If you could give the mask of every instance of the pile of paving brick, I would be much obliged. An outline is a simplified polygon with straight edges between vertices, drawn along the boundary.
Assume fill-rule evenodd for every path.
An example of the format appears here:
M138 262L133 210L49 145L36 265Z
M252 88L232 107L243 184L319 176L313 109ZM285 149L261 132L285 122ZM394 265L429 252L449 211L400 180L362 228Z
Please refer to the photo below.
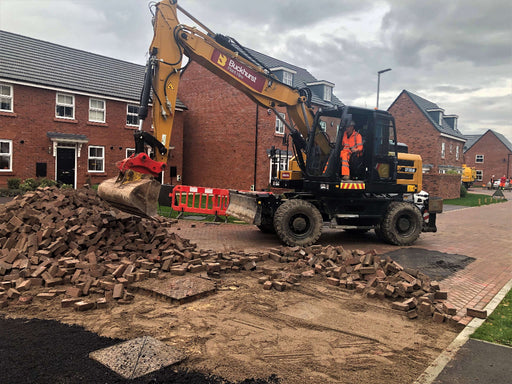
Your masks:
M274 271L268 271L269 276L262 277L260 281L264 284L264 289L272 289L283 290L286 286L295 284L302 278L318 276L323 276L329 285L340 287L347 290L353 290L370 298L388 299L392 301L392 308L405 313L408 318L413 319L419 316L432 317L437 323L449 320L457 323L460 319L456 314L456 308L447 302L447 291L441 291L438 282L430 280L428 276L417 270L405 268L390 258L381 258L375 250L365 252L361 250L346 250L342 247L312 245L305 248L296 247L270 250L269 257L278 262L288 262L293 261L292 267L278 273Z
M160 260L194 247L189 242L167 231L168 220L149 220L127 214L115 209L99 198L94 190L85 188L76 191L71 189L44 188L26 194L0 206L0 307L8 305L12 301L29 303L33 298L27 291L41 287L48 288L36 297L49 299L62 294L69 298L62 301L63 306L74 306L79 309L105 306L109 300L114 299L121 303L129 302L132 297L126 290L129 283L156 276ZM79 299L93 293L104 295L98 302L90 302Z
M167 274L181 276L187 273L205 273L213 279L226 272L251 271L261 274L259 279L264 289L284 290L299 284L301 279L322 276L328 284L361 293L369 297L393 300L392 307L403 312L411 319L419 315L430 316L440 322L455 316L455 309L445 301L447 293L439 290L439 285L417 270L406 270L391 259L381 259L374 251L346 250L341 247L321 246L276 248L265 252L219 252L197 249L196 245L168 230L172 221L166 219L150 220L127 214L113 208L99 198L94 190L86 188L80 190L44 188L18 198L0 207L0 308L12 303L29 304L33 299L40 300L60 297L62 307L73 307L77 310L106 307L109 303L128 304L134 299L129 290L132 283ZM278 263L271 267L261 262L269 259Z

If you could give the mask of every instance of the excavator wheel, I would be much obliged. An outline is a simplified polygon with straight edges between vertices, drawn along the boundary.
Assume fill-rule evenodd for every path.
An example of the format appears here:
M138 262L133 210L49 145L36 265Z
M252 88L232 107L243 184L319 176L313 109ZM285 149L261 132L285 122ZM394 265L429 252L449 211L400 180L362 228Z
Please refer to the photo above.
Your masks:
M319 211L314 205L307 201L298 199L286 200L276 211L274 218L274 227L277 234L282 242L289 246L305 246L310 245L316 242L320 236L323 224L323 220Z
M389 206L387 211L380 226L379 235L388 243L401 246L410 245L418 239L422 229L422 216L419 210L412 204L404 202L392 202Z

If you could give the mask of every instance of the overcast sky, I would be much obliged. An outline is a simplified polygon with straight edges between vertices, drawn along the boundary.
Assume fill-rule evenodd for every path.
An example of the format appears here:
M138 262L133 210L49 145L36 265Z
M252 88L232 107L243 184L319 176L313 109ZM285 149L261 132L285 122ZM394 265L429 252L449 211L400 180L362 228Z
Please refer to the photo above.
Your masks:
M428 1L384 0L180 0L179 4L215 32L231 36L245 46L306 69L319 80L326 80L335 84L334 94L346 104L374 108L376 104L377 71L388 68L393 70L381 75L379 108L386 110L404 88L437 104L448 114L459 115L459 129L465 134L479 134L491 129L504 134L512 143L512 0L432 0ZM152 35L151 17L147 0L0 0L0 29L67 46L137 63L144 64ZM185 17L181 17L183 24L195 25Z

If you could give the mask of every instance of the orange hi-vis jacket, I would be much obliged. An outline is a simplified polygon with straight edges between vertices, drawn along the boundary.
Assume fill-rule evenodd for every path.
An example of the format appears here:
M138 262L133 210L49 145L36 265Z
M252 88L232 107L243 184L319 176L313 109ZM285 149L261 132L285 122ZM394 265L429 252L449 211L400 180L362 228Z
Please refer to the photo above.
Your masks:
M343 148L340 153L341 163L341 172L342 176L350 175L349 165L349 161L351 154L358 151L362 151L363 148L362 137L358 132L354 131L349 138L345 130L342 141Z

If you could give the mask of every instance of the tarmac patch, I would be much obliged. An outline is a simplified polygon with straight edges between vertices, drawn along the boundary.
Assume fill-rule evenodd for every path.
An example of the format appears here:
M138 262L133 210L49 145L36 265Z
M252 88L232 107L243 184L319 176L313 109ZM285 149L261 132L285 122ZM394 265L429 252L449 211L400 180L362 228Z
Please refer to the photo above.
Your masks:
M168 366L179 362L186 358L182 351L160 341L148 336L145 336L131 340L106 348L91 352L89 357L99 362L126 379L133 379L161 369Z
M388 256L405 268L416 269L427 275L433 280L441 280L446 278L463 269L475 260L475 258L456 254L451 254L418 248L402 248L394 251L388 252L382 255L383 259Z

